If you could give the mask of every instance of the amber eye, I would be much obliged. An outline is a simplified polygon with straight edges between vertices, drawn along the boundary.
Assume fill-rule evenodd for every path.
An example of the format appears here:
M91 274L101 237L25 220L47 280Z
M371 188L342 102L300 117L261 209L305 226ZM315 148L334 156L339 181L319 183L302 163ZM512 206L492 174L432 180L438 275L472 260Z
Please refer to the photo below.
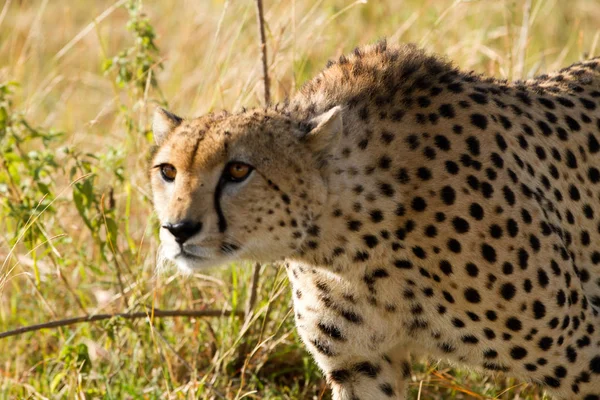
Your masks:
M177 174L177 170L176 169L173 165L169 164L163 164L159 167L162 176L164 180L168 182L172 182L174 181Z
M228 164L226 168L226 176L228 180L235 182L240 182L247 178L252 170L251 166L244 163L238 162L233 162Z

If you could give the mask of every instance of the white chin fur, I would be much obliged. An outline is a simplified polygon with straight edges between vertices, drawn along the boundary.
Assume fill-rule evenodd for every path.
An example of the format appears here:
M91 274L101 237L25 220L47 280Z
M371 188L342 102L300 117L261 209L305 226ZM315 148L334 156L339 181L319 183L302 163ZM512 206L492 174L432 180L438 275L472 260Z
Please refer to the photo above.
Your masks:
M185 244L184 247L185 252L194 256L201 258L209 259L213 259L218 257L213 250L205 248L205 247L195 245L191 245Z
M181 272L186 273L191 273L198 270L221 266L226 264L228 260L222 259L196 259L188 257L180 256L173 259L173 260Z
M229 258L219 257L215 257L213 252L205 250L205 252L196 246L188 252L193 256L187 256L181 253L178 246L173 246L166 244L163 242L160 247L157 259L157 268L159 273L165 271L167 267L174 264L182 274L190 274L196 271L213 267L216 267L224 265L231 261ZM192 257L197 256L198 258Z

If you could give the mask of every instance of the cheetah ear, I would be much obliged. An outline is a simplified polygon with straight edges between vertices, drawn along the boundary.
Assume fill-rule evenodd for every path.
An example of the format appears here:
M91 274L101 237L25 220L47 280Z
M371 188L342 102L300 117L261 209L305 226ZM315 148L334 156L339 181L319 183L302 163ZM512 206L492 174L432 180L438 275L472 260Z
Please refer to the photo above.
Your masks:
M313 152L321 152L329 148L334 147L342 133L343 129L342 112L342 106L337 106L317 116L310 120L309 125L313 127L304 137L303 139L309 146Z
M154 113L153 118L153 122L152 129L154 138L157 145L161 145L164 141L170 132L182 123L183 119L176 115L171 113L160 107L157 107Z

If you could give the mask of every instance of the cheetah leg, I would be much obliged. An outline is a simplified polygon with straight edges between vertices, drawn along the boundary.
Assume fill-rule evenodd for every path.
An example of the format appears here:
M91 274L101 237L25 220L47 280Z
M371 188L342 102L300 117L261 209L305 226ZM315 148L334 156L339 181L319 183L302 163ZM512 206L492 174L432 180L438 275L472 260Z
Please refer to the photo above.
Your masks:
M391 366L395 372L397 386L401 395L399 398L407 398L406 392L411 375L411 360L408 348L404 345L399 345L392 349L386 356L386 360Z
M407 378L410 377L410 365L408 353L404 347L398 347L384 355L368 360L356 360L352 362L345 362L333 367L329 366L325 371L328 381L332 387L334 400L394 399L399 400L406 399Z

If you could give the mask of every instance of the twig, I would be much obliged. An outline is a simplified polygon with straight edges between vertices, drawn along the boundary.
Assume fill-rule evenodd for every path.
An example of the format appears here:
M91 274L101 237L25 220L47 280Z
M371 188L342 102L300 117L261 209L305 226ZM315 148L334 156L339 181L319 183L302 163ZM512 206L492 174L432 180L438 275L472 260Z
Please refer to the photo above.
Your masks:
M237 311L224 312L219 310L163 310L155 309L144 312L125 313L107 314L100 314L89 316L76 317L23 327L0 333L0 339L25 333L44 329L60 327L87 322L93 322L110 319L117 317L127 319L136 319L150 317L162 318L167 317L211 317L234 316L243 317L244 313Z
M270 87L268 71L266 41L265 37L264 20L262 0L256 0L257 10L257 19L259 28L260 40L260 45L262 56L263 71L264 89L265 106L270 105Z
M249 292L249 296L246 303L245 308L245 314L247 320L249 316L252 311L253 311L254 305L256 301L258 285L259 275L261 264L259 263L255 263L250 287Z
M264 24L264 18L262 0L256 0L257 12L257 18L259 29L259 33L261 45L260 44L261 49L263 69L264 93L265 106L268 106L270 102L270 90L268 69L267 60L267 54L265 33ZM260 263L256 263L254 266L252 279L247 303L245 309L246 322L249 322L249 316L253 310L256 299L260 268L261 267Z
M104 207L104 199L105 195L103 192L100 202L101 212L104 224L106 231L106 240L113 255L114 262L116 267L115 270L118 283L121 294L125 304L126 310L130 306L128 297L125 291L125 287L123 281L122 273L120 264L117 257L117 252L113 243L113 239L111 236L106 217L106 213Z
M264 18L262 0L256 0L257 12L257 23L259 28L260 46L262 58L264 91L264 98L265 106L269 106L270 102L270 89L267 58L267 53L264 23ZM245 320L241 331L245 333L252 321L252 313L256 301L258 286L261 264L257 262L254 264L253 273L248 296L245 306ZM248 349L249 345L249 341L245 341L240 347L238 353L238 361L245 358L241 373L242 380L238 392L238 397L244 385L246 368L249 360Z
M154 334L156 334L158 338L160 338L163 343L175 356L190 373L191 373L195 370L194 369L177 351L165 338L159 330L153 330Z
M69 292L73 297L78 306L83 313L87 312L80 298L74 290L69 282L67 277L63 274L61 270L54 254L49 252L49 256L56 269L57 274Z
M270 102L270 90L268 70L267 59L267 54L264 24L264 18L262 0L256 0L257 10L257 17L259 29L259 33L261 44L261 48L263 69L264 93L265 106L268 106ZM251 283L249 290L249 296L245 308L246 323L249 321L249 317L254 307L256 301L259 276L261 266L260 263L255 263Z

